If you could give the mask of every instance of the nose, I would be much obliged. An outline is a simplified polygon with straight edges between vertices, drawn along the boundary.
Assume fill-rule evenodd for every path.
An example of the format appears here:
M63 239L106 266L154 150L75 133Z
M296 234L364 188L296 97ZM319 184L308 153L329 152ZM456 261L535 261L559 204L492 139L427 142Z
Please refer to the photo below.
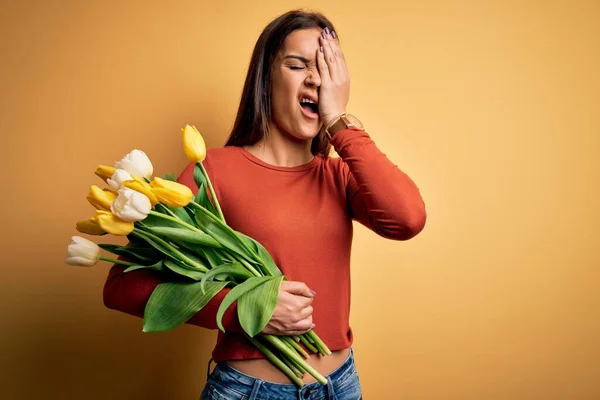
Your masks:
M305 80L305 84L310 87L320 87L321 83L320 75L318 71L313 70L309 70L309 71Z

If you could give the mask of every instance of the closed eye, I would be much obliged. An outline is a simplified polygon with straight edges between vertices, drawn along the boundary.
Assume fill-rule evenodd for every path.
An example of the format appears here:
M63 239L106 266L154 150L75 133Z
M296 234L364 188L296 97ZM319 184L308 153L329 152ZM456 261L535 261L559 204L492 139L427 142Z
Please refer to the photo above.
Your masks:
M304 69L304 67L291 65L288 67L292 70L299 70Z

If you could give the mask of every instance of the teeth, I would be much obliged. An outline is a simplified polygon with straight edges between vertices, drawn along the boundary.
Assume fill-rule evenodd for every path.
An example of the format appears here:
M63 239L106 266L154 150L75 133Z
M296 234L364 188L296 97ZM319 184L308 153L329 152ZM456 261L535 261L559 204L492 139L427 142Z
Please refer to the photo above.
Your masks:
M307 103L316 104L316 102L310 99L306 98L302 98L301 101L301 103Z

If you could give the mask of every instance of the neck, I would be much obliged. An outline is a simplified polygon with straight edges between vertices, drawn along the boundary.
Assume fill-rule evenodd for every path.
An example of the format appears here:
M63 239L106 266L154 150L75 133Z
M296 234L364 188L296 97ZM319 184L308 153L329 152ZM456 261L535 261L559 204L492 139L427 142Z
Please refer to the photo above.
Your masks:
M266 163L283 167L293 167L309 163L314 157L311 152L311 140L300 140L281 133L277 128L272 126L269 135L254 145L244 147L251 153Z

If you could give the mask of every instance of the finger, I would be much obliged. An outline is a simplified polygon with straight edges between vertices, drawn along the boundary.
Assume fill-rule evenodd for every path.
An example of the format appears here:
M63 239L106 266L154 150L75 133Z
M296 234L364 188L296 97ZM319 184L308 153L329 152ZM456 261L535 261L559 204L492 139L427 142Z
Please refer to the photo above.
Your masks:
M280 335L291 336L297 336L302 335L310 331L310 329L306 329L308 330L298 331L286 331L285 333L281 333Z
M313 312L313 308L312 306L308 306L300 311L298 315L299 315L300 319L303 320L308 318L312 316Z
M333 52L337 58L337 64L342 75L344 77L348 78L349 76L345 56L342 50L338 39L334 32L330 32L332 33L328 37L328 41L331 47Z
M294 330L301 331L305 332L311 329L314 329L315 324L313 323L312 318L309 319L307 318L295 324L294 329Z
M330 69L330 74L333 81L341 81L346 80L347 72L345 64L345 60L337 39L334 37L332 32L328 31L328 33L324 32L321 37L324 42L324 51L326 60Z
M331 81L331 77L330 73L329 68L325 59L323 46L321 45L319 50L317 52L317 65L322 82L326 87ZM322 39L319 40L322 45Z
M315 295L314 291L311 291L306 284L302 282L292 281L283 281L281 287L281 289L287 292L292 294L299 295L312 298Z
M338 75L338 71L337 58L334 52L328 39L321 36L320 40L323 51L324 58L326 62L331 80L335 80Z

